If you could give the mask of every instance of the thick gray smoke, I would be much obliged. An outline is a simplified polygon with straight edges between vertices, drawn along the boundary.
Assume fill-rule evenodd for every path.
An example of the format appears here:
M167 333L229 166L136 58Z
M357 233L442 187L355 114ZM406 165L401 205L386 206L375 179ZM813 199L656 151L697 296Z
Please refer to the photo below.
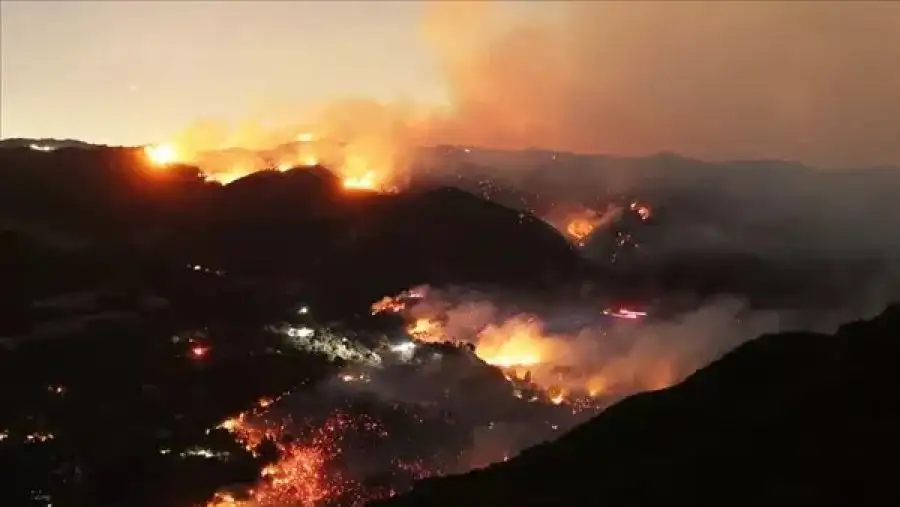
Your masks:
M795 160L820 168L861 168L879 165L900 165L900 145L892 141L900 123L900 4L885 2L617 2L613 1L533 4L460 2L436 4L423 25L426 36L440 56L450 90L449 110L432 123L434 140L497 148L531 148L622 155L667 152L721 162L712 163L672 156L639 159L580 157L534 152L503 156L492 152L471 155L477 165L510 167L509 177L530 182L528 190L559 199L587 200L601 191L633 192L657 206L667 222L650 233L646 243L661 257L693 250L759 255L779 260L896 261L900 255L900 169L825 171L790 162L731 163L726 160Z
M441 57L450 91L450 112L434 135L464 144L508 148L534 148L642 155L665 150L710 159L757 159L762 157L797 160L828 167L900 164L900 147L893 141L900 124L900 30L900 5L889 2L554 2L536 6L510 3L453 2L437 4L424 24L425 33Z
M402 407L422 421L436 417L443 421L439 437L429 432L384 441L378 449L351 459L357 474L373 473L390 456L440 454L443 471L463 471L513 456L524 448L556 436L625 396L649 389L658 389L672 385L747 339L783 328L780 316L771 312L752 312L738 300L720 300L680 314L658 317L651 312L645 319L619 319L603 313L603 302L536 304L535 300L514 302L505 294L459 288L443 290L419 288L420 297L403 313L411 326L423 318L440 324L429 333L416 335L432 344L421 343L411 362L387 355L381 368L360 368L353 366L311 392L295 398L286 405L293 413L325 413L352 400L369 400L371 413ZM528 377L533 393L503 376ZM469 344L462 348L437 344L443 340Z

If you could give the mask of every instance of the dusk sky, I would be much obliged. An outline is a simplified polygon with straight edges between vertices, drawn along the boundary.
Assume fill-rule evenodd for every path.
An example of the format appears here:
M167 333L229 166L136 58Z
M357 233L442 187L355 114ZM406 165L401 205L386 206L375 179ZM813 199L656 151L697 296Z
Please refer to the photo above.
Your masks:
M3 1L2 12L2 137L23 136L70 137L125 143L140 143L165 137L200 116L230 117L283 100L322 101L349 94L390 100L399 97L431 100L441 95L433 60L417 31L423 6L417 2L335 2L97 1Z
M2 1L2 110L1 137L70 137L122 145L161 141L189 124L207 118L234 120L295 103L325 103L350 97L454 104L453 115L430 127L435 136L454 141L513 148L536 147L629 154L673 151L709 158L791 158L827 165L900 164L900 44L900 10L895 2L667 2L503 3L506 23L486 22L485 8L454 1L428 6L420 2L370 2ZM541 14L523 21L531 10Z

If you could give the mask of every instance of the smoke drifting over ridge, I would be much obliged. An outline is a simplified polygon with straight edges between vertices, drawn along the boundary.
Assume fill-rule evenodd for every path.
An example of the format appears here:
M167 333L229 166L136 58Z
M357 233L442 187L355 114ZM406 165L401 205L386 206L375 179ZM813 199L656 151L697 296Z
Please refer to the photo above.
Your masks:
M193 152L230 147L263 148L294 140L297 133L311 129L324 134L362 139L392 166L391 171L407 169L416 146L436 144L459 144L508 149L541 148L568 151L636 155L668 151L706 159L792 159L826 167L900 164L900 147L891 141L900 124L900 34L900 5L882 2L570 2L536 3L444 2L427 5L421 26L423 42L435 51L446 90L447 103L438 105L385 103L362 98L309 107L280 104L277 116L292 119L275 128L254 117L234 126L211 120L197 122L173 140Z
M900 163L900 148L891 140L900 123L900 5L887 2L601 2L547 3L543 12L521 23L503 22L502 5L492 11L481 5L457 2L436 4L425 21L425 32L442 59L454 112L439 128L437 137L468 144L516 148L535 147L620 154L671 151L704 158L782 158L829 166Z

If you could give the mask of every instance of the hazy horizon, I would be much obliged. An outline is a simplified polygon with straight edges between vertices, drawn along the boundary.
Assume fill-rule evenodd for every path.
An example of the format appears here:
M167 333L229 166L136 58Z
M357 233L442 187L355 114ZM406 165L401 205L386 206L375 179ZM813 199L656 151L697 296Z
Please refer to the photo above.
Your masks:
M0 82L0 137L75 139L97 144L134 145L166 142L188 128L197 140L274 139L305 119L299 111L322 106L346 122L376 109L342 109L348 101L377 103L376 121L365 118L366 129L403 127L405 144L451 144L512 149L529 148L638 157L667 151L702 160L791 160L822 167L900 166L900 146L892 140L900 125L900 45L900 5L883 2L503 2L485 3L465 2L32 2L0 3Z

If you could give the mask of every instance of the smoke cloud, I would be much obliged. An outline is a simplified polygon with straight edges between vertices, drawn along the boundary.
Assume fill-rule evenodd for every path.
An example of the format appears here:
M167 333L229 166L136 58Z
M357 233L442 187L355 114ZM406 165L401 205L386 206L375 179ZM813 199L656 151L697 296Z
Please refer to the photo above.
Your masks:
M666 387L701 367L719 355L746 340L791 324L775 312L752 311L738 298L725 298L709 302L689 311L622 320L605 314L602 300L574 303L558 301L541 303L534 301L519 304L507 296L457 288L444 290L421 287L413 291L422 295L403 310L415 337L431 342L450 341L471 344L476 355L488 363L529 373L533 381L547 389L560 388L566 391L580 390L595 394L603 393L616 398L642 390Z
M851 166L900 163L900 149L892 139L900 124L900 31L900 5L885 2L622 2L556 2L533 8L539 13L525 19L512 5L487 5L462 2L434 4L424 24L424 32L441 59L450 90L451 115L435 128L437 137L465 144L510 148L537 148L636 155L668 150L702 158L733 159L782 158L826 166Z
M900 127L900 30L900 5L884 2L622 2L439 2L427 5L421 25L423 42L432 48L442 71L447 100L444 104L389 103L358 99L312 105L280 104L277 115L260 114L234 124L211 120L197 121L174 139L189 159L197 159L196 153L236 146L261 150L296 139L298 133L313 130L349 143L376 171L405 173L413 164L418 146L452 144L511 149L540 148L564 151L637 155L668 151L706 159L788 159L830 168L900 164L900 149L893 136ZM206 162L211 172L235 171L233 161ZM246 172L263 168L267 162L242 160L240 170ZM348 164L343 154L338 161L324 160L338 166Z

